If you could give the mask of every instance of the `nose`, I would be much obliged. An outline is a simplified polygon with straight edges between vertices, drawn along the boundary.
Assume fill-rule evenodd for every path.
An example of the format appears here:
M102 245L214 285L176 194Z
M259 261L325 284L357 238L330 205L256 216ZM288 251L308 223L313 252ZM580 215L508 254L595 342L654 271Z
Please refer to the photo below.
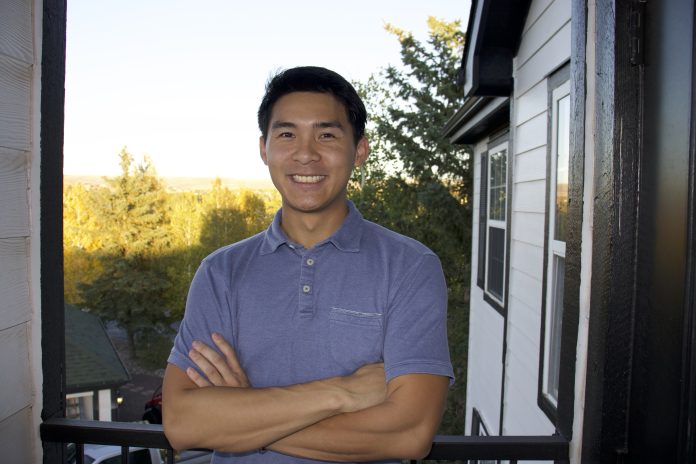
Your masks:
M316 161L320 160L320 155L315 145L315 141L310 137L305 138L301 139L293 156L293 160L299 163L304 165Z

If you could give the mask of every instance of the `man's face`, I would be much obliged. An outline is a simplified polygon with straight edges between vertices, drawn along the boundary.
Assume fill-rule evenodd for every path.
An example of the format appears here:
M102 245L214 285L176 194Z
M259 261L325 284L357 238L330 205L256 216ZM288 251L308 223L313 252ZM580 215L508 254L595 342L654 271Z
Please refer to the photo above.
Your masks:
M282 197L285 212L311 213L344 211L346 188L352 169L365 161L369 151L367 141L364 137L355 145L352 129L344 105L331 94L311 92L293 92L282 97L274 104L270 118L267 139L260 138L260 150L263 161L269 168L272 180Z

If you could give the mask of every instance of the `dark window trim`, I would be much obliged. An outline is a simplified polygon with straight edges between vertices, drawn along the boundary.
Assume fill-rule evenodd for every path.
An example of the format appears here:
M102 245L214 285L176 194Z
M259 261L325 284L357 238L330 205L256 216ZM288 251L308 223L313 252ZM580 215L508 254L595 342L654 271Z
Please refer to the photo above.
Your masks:
M561 335L561 350L556 430L562 436L571 439L575 404L575 384L578 326L579 328L582 230L584 196L585 135L585 120L586 78L585 73L587 30L587 12L586 1L572 0L570 79L571 113L570 122L569 196L574 200L569 203L567 228L565 280L564 287L564 310Z
M538 380L537 389L537 404L556 427L558 423L558 414L557 407L543 394L544 376L544 350L546 330L547 302L546 298L548 287L548 258L550 241L549 230L551 210L553 206L550 202L550 195L552 188L551 182L552 174L551 168L552 164L553 133L552 128L554 123L553 98L553 92L562 85L570 80L570 63L567 63L547 77L547 147L546 170L545 214L544 227L544 242L541 309ZM569 159L569 170L571 164Z
M64 97L66 42L66 0L44 0L42 14L41 98L40 149L40 206L41 318L41 339L43 386L42 420L63 417L65 410L65 367L63 271L63 212L62 207L63 171ZM62 444L43 442L43 462L64 462L65 448Z
M491 436L477 408L473 407L472 410L472 415L471 436L481 436L480 434L481 428L486 436Z
M477 269L477 286L483 290L485 295L485 291L484 287L485 283L486 255L486 248L487 210L487 184L488 168L488 152L486 151L480 154L480 159L479 212L478 258Z
M483 291L483 299L504 318L506 318L508 297L509 279L510 243L511 201L512 158L511 151L512 145L508 126L504 127L490 136L486 151L481 154L481 171L479 209L479 230L477 284ZM488 203L488 163L491 149L507 142L506 165L506 201L505 258L503 297L503 304L489 296L485 288L485 274L488 268L486 260L487 254L487 240L488 217L487 213Z
M684 380L681 395L681 408L679 446L679 462L696 462L696 432L693 426L696 422L696 118L692 117L696 114L696 84L692 88L690 140L689 153L689 177L687 223L687 257L685 295L684 348L682 374ZM692 76L696 76L696 48L692 48ZM696 44L696 27L694 27L694 40ZM693 20L696 25L696 7Z

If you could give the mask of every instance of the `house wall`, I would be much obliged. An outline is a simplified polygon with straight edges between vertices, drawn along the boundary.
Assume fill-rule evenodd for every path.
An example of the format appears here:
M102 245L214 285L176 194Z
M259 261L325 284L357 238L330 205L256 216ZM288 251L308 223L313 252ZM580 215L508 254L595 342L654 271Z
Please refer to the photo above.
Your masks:
M477 278L475 270L471 275L470 318L470 327L468 355L466 433L471 433L473 408L477 409L486 428L491 435L497 435L500 425L500 412L502 368L502 357L504 318L483 299L483 290L477 286ZM475 208L472 227L472 263L478 262L478 247L479 225L478 207L480 198L481 168L481 154L487 150L488 138L478 143L474 148L474 202ZM477 269L473 263L472 269Z
M3 462L38 462L40 450L37 418L40 412L34 405L40 403L41 390L35 386L40 384L41 371L40 360L40 340L34 335L40 322L34 302L35 286L31 277L36 271L32 258L32 235L38 235L30 206L30 195L36 195L38 201L38 189L32 186L32 164L38 171L38 105L36 88L40 75L34 12L41 11L40 1L28 0L5 0L0 3L0 371L2 375L0 382L0 446Z
M512 163L511 213L508 232L510 236L507 314L505 319L483 299L483 292L476 284L476 264L478 260L478 231L481 153L487 149L487 140L481 140L474 148L474 206L472 232L472 267L470 333L467 398L467 433L471 430L472 409L477 408L492 435L500 432L501 388L503 392L502 434L507 435L551 435L555 430L554 424L538 406L539 362L541 343L541 322L543 291L544 249L547 186L548 92L548 76L570 60L571 28L571 0L533 0L530 6L517 55L513 61L514 90L511 99L510 128L510 144ZM505 335L507 352L502 354Z
M544 264L544 241L547 187L548 93L547 76L570 60L570 20L571 0L538 0L531 3L517 54L513 61L514 86L511 117L513 177L512 186L512 203L509 290L508 296L507 345L503 430L504 435L553 434L554 426L537 404L539 377L539 361L541 346L541 311L543 294L542 287Z

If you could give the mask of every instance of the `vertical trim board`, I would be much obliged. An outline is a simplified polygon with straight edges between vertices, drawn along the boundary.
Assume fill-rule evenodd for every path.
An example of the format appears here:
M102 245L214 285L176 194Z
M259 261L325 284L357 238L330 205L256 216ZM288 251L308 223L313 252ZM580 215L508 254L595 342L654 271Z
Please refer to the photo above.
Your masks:
M65 385L64 316L62 230L63 155L64 127L66 29L67 0L42 0L41 86L40 105L41 118L40 137L41 142L40 187L40 222L41 298L40 302L42 331L41 338L43 385L43 398L42 419L65 416ZM64 445L44 442L43 447L43 463L63 462L65 458Z

